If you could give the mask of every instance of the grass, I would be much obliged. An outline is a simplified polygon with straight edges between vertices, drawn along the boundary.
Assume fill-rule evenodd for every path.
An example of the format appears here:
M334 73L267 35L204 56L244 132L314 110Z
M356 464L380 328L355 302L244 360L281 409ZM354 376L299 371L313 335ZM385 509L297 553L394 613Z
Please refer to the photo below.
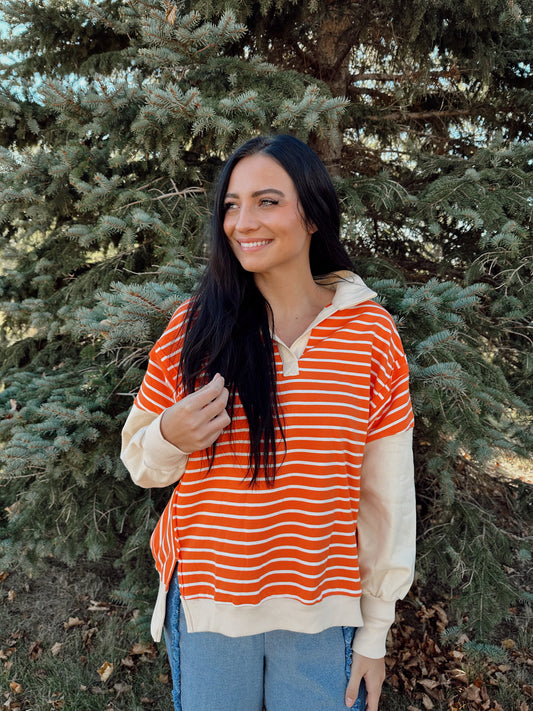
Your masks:
M108 601L117 581L102 576L98 569L78 567L71 569L50 560L41 575L32 581L19 571L12 571L0 585L0 710L5 711L43 711L53 709L68 711L144 711L148 709L172 711L169 665L165 652L141 637L135 622L137 612Z
M170 670L164 645L154 645L147 637L147 626L139 624L138 611L118 602L112 593L120 585L112 566L89 564L70 568L51 559L43 562L41 575L31 579L21 570L0 571L0 711L48 711L55 708L65 711L172 711ZM507 573L527 596L509 609L506 619L485 644L468 638L460 620L453 619L453 599L449 594L433 587L430 581L416 582L406 600L398 604L397 620L389 639L388 675L379 711L533 711L533 596L531 570L533 475L528 463L518 481L500 470L485 479L486 493L474 491L480 503L494 501L494 513L512 541L512 552Z

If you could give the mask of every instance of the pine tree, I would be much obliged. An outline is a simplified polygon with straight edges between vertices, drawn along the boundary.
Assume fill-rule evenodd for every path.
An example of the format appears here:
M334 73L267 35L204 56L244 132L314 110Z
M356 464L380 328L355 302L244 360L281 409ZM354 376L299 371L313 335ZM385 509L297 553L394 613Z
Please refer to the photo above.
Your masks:
M531 362L528 334L532 304L532 253L531 89L527 75L531 60L531 1L401 2L353 3L346 0L307 0L303 2L133 2L110 0L8 0L2 11L13 32L1 42L0 203L1 393L1 550L5 563L18 557L33 565L46 554L74 563L81 557L117 560L132 596L152 587L146 541L168 492L143 492L133 487L118 458L120 430L142 376L149 349L174 309L191 291L201 272L211 185L223 161L234 147L255 133L292 132L318 150L336 180L344 211L343 237L361 273L397 319L409 359L416 416L417 469L424 520L440 515L452 527L457 458L465 454L482 463L498 448L530 452ZM480 556L453 544L441 570L458 569L453 556ZM456 506L464 529L471 530L471 510Z

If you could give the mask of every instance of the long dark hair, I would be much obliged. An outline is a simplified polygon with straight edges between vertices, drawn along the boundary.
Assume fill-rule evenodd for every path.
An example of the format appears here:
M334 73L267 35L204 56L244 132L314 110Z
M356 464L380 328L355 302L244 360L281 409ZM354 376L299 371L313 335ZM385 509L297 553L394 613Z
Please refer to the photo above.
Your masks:
M278 403L273 343L271 335L272 314L268 303L255 285L253 274L245 271L233 253L224 231L224 203L231 174L236 164L245 157L262 152L278 162L291 178L295 186L302 214L307 224L314 227L310 245L310 265L313 276L322 276L338 270L353 270L353 265L339 238L340 216L338 197L328 172L314 151L301 141L289 135L278 135L271 137L257 137L248 141L234 152L221 171L214 196L209 261L198 288L190 303L180 365L185 391L193 392L199 383L205 382L218 373L223 375L229 392L228 413L231 418L236 395L240 398L248 421L250 436L249 471L252 486L263 471L267 484L273 485L276 471L276 424L280 429L283 440L282 414ZM211 463L214 457L215 444L211 451Z

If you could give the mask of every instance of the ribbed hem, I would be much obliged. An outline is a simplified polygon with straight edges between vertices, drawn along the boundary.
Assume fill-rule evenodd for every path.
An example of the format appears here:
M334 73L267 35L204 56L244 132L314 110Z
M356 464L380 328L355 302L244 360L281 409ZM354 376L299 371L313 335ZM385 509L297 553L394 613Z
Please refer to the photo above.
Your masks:
M159 585L158 595L153 612L151 622L151 634L154 641L159 642L161 639L165 620L167 591L165 584L161 581Z
M229 604L218 604L208 600L181 600L187 620L187 627L190 632L207 631L220 633L232 637L258 634L278 629L314 634L333 626L356 627L352 651L370 658L380 658L386 655L386 642L388 631L395 619L395 603L365 596L361 599L342 596L331 596L313 605L305 605L295 600L283 598L269 600L256 606L236 606ZM152 638L157 642L161 640L165 617L167 592L164 583L160 583L158 595L151 621Z
M276 598L265 601L257 605L237 605L216 603L211 600L199 599L181 599L187 622L187 628L190 632L207 631L220 633L230 637L258 634L278 629L314 634L335 626L360 626L363 622L361 615L359 598L336 595L330 596L319 602L311 605L306 605L296 600L288 598Z

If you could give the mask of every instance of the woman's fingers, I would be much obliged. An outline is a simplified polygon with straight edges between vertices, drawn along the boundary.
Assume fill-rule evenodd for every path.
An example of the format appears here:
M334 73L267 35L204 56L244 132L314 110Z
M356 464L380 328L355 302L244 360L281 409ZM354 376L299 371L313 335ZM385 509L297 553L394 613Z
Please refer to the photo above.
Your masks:
M190 453L210 446L230 423L230 419L226 409L229 393L224 384L224 378L217 373L211 381L193 393L188 395L164 412L161 421L161 432L164 438L186 453Z
M366 707L366 711L378 711L378 708L382 685L385 678L385 665L384 658L374 659L370 658L354 653L352 660L352 669L350 681L347 687L345 703L348 708L355 702L361 681L364 678L367 694Z
M208 383L184 398L183 402L188 401L195 409L201 409L217 398L225 390L224 385L224 379L220 374L216 374Z

